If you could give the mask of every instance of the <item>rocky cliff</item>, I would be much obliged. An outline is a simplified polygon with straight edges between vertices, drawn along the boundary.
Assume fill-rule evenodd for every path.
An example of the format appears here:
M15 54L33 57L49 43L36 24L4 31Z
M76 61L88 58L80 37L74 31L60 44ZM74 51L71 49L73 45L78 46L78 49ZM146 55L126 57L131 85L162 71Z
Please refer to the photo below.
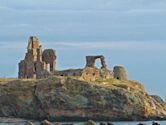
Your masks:
M51 77L47 79L37 80L13 80L15 79L8 80L0 79L0 117L7 117L11 116L15 117L31 119L44 119L46 118L50 120L85 120L89 119L100 120L136 120L159 119L166 119L166 105L159 97L155 96L151 96L145 91L143 86L139 83L135 81L121 81L116 79L106 80L103 79L92 82L83 81L75 77Z

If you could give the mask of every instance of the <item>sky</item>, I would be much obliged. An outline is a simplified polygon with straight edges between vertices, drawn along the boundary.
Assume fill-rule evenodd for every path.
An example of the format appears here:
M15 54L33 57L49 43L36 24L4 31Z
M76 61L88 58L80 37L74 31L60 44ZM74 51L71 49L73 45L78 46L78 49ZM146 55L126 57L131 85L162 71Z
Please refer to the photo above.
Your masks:
M24 58L29 37L30 36L34 36L38 37L43 48L53 48L56 50L57 58L57 70L60 70L68 68L83 68L85 65L85 56L90 55L104 55L106 58L106 63L111 70L116 65L124 65L128 73L129 79L138 81L142 83L150 94L155 94L159 95L166 100L166 90L165 92L166 84L166 55L165 57L166 50L166 0L0 0L0 77L17 77L18 67L18 62ZM99 61L97 61L95 65L100 66Z

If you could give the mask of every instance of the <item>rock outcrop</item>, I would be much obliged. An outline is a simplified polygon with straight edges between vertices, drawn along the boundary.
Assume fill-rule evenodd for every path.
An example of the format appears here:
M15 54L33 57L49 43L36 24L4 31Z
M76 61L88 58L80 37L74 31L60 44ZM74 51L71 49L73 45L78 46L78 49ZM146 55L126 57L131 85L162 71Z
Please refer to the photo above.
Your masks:
M101 79L91 82L80 80L76 77L77 78L69 77L51 77L46 79L36 80L11 80L3 82L3 80L0 81L0 117L6 117L13 116L11 117L34 119L63 120L86 120L90 119L97 120L137 120L160 119L166 119L166 105L160 101L152 97L145 91L143 86L139 83L135 81L122 81L115 79Z

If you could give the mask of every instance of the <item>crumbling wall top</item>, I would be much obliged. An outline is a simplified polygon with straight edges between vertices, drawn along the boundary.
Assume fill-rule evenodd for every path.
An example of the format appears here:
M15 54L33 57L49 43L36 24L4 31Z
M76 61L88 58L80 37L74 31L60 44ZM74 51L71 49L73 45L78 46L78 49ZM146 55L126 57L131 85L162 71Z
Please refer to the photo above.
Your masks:
M48 64L49 63L51 63L55 61L56 57L55 50L53 49L45 49L43 52L42 56L42 60Z
M37 49L41 47L39 42L38 38L34 36L30 36L27 48L28 50L31 49Z
M95 63L96 59L100 59L101 61L101 63L102 67L100 68L107 68L106 62L105 61L105 57L102 55L99 55L95 56L86 56L86 67L95 67Z

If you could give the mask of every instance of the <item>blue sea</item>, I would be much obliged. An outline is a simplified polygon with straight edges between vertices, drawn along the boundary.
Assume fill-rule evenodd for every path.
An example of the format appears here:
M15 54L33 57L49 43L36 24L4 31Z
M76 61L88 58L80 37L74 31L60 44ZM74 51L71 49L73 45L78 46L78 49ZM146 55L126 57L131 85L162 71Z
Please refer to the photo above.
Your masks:
M127 121L125 122L110 122L113 123L115 125L137 125L139 123L146 123L146 125L152 125L152 122L154 121L143 121L133 122L129 121L131 122ZM5 122L7 123L1 123L0 121L0 125L25 125L26 122L22 122L12 123L11 122L9 123ZM84 122L62 122L62 124L68 124L73 123L75 125L84 125ZM156 121L161 125L166 125L166 121ZM39 125L39 122L34 122L33 121L34 125ZM96 122L96 125L99 125L100 122ZM53 121L52 125L56 124L54 122Z

